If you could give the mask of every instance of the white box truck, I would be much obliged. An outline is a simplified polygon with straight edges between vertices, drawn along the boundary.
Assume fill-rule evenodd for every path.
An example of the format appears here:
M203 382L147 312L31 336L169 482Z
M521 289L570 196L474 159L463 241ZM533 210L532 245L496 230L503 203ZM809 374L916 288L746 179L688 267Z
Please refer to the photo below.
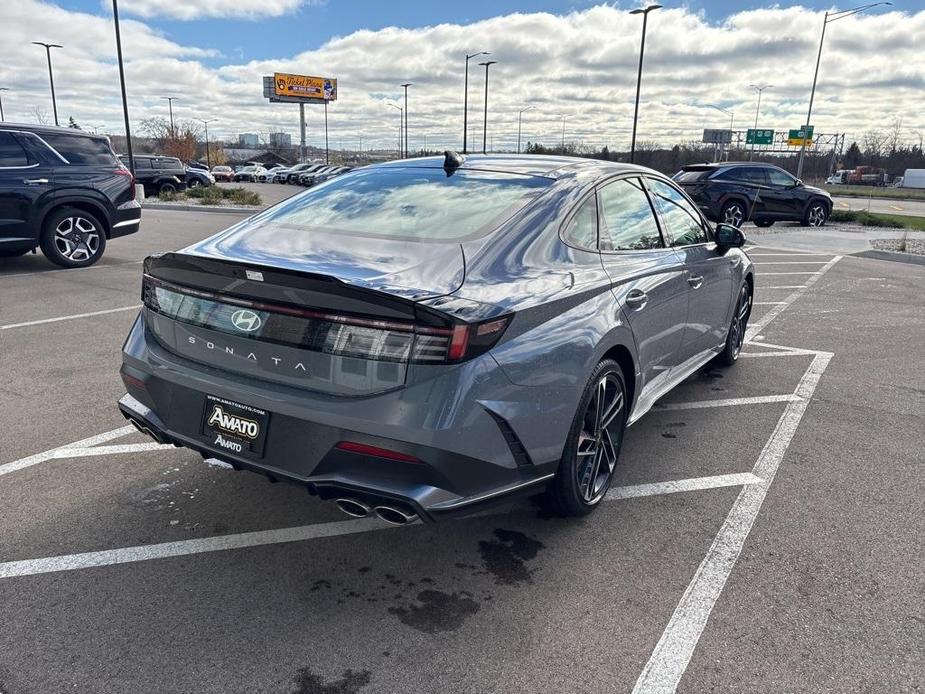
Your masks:
M900 187L907 188L925 189L925 169L907 169L904 173L902 182Z

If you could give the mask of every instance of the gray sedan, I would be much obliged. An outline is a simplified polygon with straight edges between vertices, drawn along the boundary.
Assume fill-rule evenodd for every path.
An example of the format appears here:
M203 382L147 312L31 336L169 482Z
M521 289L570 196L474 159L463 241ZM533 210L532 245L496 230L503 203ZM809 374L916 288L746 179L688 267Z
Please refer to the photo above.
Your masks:
M669 390L710 361L732 366L739 356L752 303L754 280L741 231L728 225L711 226L687 196L666 176L640 167L577 158L501 155L463 157L449 151L446 156L392 162L348 172L181 251L149 257L144 265L144 306L124 345L122 376L128 393L119 402L122 414L148 435L271 477L297 483L355 516L374 514L394 524L465 514L510 495L543 491L555 512L584 515L598 506L612 481L626 428L641 417Z

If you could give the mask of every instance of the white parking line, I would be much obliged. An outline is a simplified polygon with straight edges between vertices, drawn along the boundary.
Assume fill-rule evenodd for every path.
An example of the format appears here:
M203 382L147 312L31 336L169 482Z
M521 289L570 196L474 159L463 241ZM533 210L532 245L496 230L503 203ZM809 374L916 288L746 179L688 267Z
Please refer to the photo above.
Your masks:
M59 451L63 449L74 449L95 446L127 435L135 431L134 427L128 425L78 441L64 445L8 463L0 465L0 476L8 474L46 461L56 457Z
M778 302L753 302L752 306L773 305L781 305L785 303L786 302L780 301L776 301Z
M0 330L5 330L32 326L64 321L90 317L140 309L142 305L132 305L129 306L71 315L12 324L0 325Z
M756 320L753 324L749 326L746 332L746 341L750 341L754 336L759 334L768 324L774 320L792 303L798 298L843 257L839 255L837 255L829 261L816 273L810 277L808 279L804 286L797 288L792 294L787 297L781 305L776 306Z
M759 257L788 257L811 256L824 256L830 258L834 255L830 253L807 253L796 251L792 252L761 253L746 253L750 258Z
M114 549L0 563L0 579L76 570L235 549L310 540L404 527L390 525L375 517L293 527ZM610 501L736 486L762 484L763 480L752 473L729 474L612 488L604 499Z
M832 356L828 353L817 353L793 394L799 397L788 405L751 471L766 482L743 487L705 557L683 595L633 689L633 694L666 694L675 692L691 658L712 611L739 556L785 453L807 408L816 387Z
M159 444L155 442L119 445L84 447L68 447L57 449L52 457L57 459L62 458L84 457L102 455L142 452L167 449L176 450L176 447L170 444Z
M767 286L763 286L759 285L757 289L762 290L787 289L805 289L807 285L787 285ZM783 302L779 302L783 305L787 305L789 303L785 301Z
M652 407L652 411L671 411L736 406L788 402L798 397L794 394L784 394L780 395L772 395L709 400L675 403L656 404Z
M760 261L753 264L758 265L784 265L807 264L819 265L823 264L828 261L821 260L819 261ZM768 273L761 273L764 274L770 274Z
M817 274L817 271L788 271L784 272L760 272L759 277L768 276L797 275L813 275Z

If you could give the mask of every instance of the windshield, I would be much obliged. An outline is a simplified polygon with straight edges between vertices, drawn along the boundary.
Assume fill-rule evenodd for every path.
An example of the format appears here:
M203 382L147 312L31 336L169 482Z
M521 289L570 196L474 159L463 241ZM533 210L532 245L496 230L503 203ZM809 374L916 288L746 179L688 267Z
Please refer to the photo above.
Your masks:
M674 175L673 180L680 183L686 183L695 182L705 178L710 174L713 169L697 169L693 170L682 170Z
M269 222L306 230L338 231L368 236L436 241L458 240L496 225L553 182L547 178L485 171L458 170L448 177L444 169L387 167L360 170L334 178L273 210L265 220Z

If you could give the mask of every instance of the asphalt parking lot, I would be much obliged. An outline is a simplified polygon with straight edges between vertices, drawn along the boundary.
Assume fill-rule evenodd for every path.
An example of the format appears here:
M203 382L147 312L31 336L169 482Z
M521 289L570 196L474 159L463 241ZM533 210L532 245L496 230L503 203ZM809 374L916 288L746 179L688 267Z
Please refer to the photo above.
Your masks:
M780 248L769 235L748 249L758 269L755 307L744 356L734 368L701 370L629 430L615 485L602 507L582 521L551 518L526 499L483 516L438 524L394 528L372 519L352 520L300 489L203 461L191 452L156 445L127 427L114 404L123 391L118 374L119 349L138 308L142 258L151 252L179 248L241 218L230 214L145 211L141 233L112 242L99 265L75 272L55 269L39 255L0 262L0 641L1 694L80 692L312 693L435 692L921 692L925 678L923 528L925 267Z

